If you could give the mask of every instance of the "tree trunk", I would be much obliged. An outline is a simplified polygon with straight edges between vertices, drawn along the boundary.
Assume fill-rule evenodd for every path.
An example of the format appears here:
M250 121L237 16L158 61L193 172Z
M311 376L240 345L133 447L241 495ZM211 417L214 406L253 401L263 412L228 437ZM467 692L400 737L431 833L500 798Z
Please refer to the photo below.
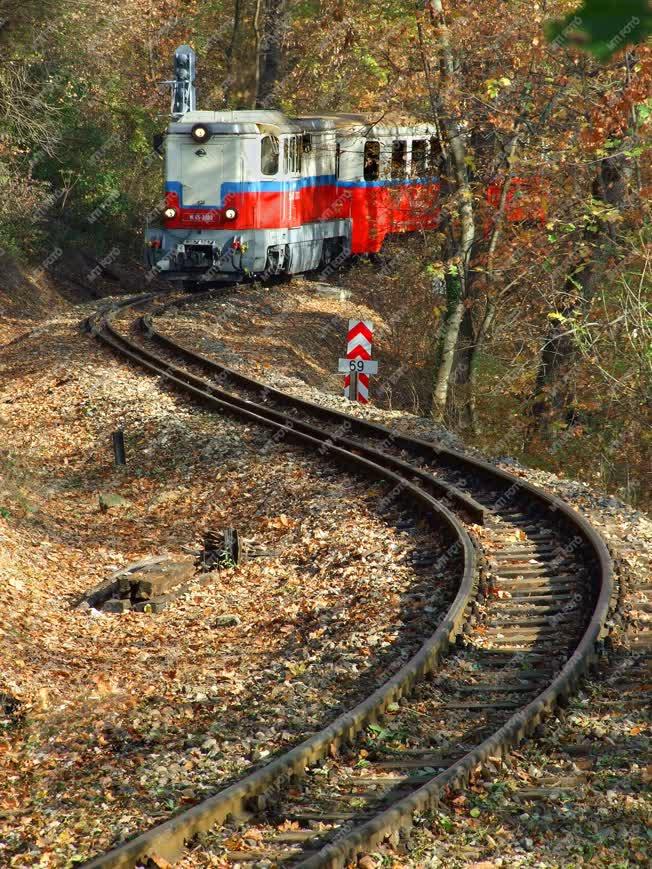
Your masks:
M452 178L459 218L459 237L454 239L448 262L455 267L455 274L448 272L446 278L447 309L443 327L434 380L432 403L433 417L443 419L446 409L457 344L464 315L464 299L467 292L469 268L475 236L475 225L472 193L468 178L465 142L454 115L447 107L447 96L455 86L457 75L453 50L441 0L429 0L428 8L432 22L438 31L441 58L440 69L442 86L436 94L438 122L445 136L447 147L447 156L452 168Z
M262 37L261 26L262 4L263 0L256 0L253 22L255 50L255 73L254 94L252 104L252 108L256 109L260 82L261 55Z
M480 426L477 414L477 376L478 372L479 356L483 349L485 341L490 331L496 312L496 305L493 299L489 297L486 307L484 315L477 332L471 356L469 376L469 406L468 410L470 426L475 434L480 433Z
M479 357L492 324L496 310L496 304L493 295L494 291L495 271L494 265L498 243L504 223L509 191L512 179L519 141L519 134L520 124L517 123L516 130L507 152L507 170L501 193L487 252L486 276L487 288L486 292L487 302L484 315L470 348L467 371L468 379L467 387L468 401L467 414L468 423L476 435L479 431L479 422L477 416L477 407L476 398Z
M465 304L458 334L458 340L456 345L447 401L445 418L447 426L459 430L467 428L471 425L469 388L474 342L474 334L473 319L470 306Z
M446 285L447 308L440 337L436 371L432 400L432 414L435 419L444 420L452 371L455 358L455 353L465 308L463 303L461 281L458 275L446 274Z
M256 108L272 108L276 87L280 78L282 59L282 43L285 30L285 15L287 0L265 0L265 8L261 40L258 49L258 63L259 75L257 83Z
M536 380L535 395L532 411L538 430L549 437L556 422L571 425L576 417L574 371L578 353L575 331L577 321L589 313L601 268L606 257L603 249L597 246L594 250L567 279L564 292L575 296L574 300L553 316L542 348Z

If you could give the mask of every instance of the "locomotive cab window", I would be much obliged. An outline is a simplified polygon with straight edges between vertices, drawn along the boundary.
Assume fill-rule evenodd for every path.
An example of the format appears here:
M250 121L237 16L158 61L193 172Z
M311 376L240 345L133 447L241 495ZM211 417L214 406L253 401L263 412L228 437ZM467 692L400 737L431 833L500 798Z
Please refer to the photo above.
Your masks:
M425 176L427 172L427 156L428 144L426 140L414 140L412 144L412 149L411 172L413 178L421 178Z
M279 167L279 138L272 136L263 136L261 143L261 170L263 175L273 175L277 174Z
M284 168L285 174L293 174L301 171L302 165L303 141L303 136L293 136L285 139L285 153Z
M378 179L380 174L380 142L371 140L365 143L364 154L364 179L367 181L373 181Z
M391 176L394 180L406 177L407 159L407 142L404 140L395 140L392 144L391 171Z

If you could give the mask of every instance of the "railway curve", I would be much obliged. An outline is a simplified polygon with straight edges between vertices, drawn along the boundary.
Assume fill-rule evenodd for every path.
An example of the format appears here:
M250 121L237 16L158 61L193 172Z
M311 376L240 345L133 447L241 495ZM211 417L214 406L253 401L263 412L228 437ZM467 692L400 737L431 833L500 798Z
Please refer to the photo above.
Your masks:
M232 852L216 838L213 845L234 862L253 859L306 867L339 866L374 847L388 835L410 828L413 815L437 804L449 787L462 787L474 770L513 748L569 697L594 660L606 632L614 585L612 560L602 539L589 523L560 499L482 460L283 393L181 345L155 327L155 318L173 305L196 303L213 291L159 306L132 322L130 335L116 325L117 317L155 303L151 294L128 299L88 321L88 330L115 352L162 378L169 386L214 409L275 430L279 435L357 471L383 479L447 529L453 552L462 553L463 570L456 596L434 634L395 675L360 703L301 744L208 799L85 864L89 868L138 866L152 854L174 860L198 836L250 814L262 819L264 847L258 852ZM397 758L386 752L372 752L368 777L356 776L353 762L369 725L390 713L398 723L419 709L442 717L444 740L441 750L411 746ZM328 787L309 772L334 754L339 758L328 771ZM478 550L466 525L480 529L488 555ZM352 813L340 809L347 795L363 806ZM287 820L303 825L283 834ZM469 684L467 675L481 676L482 682ZM460 649L446 656L456 638Z

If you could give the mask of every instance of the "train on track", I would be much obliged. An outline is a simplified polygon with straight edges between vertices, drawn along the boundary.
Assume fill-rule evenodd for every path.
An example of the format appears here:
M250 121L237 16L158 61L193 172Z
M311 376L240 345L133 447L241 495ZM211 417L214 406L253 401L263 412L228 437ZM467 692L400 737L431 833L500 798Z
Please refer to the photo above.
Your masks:
M442 150L435 124L403 124L351 114L309 115L291 118L276 110L196 111L194 81L195 56L190 46L181 46L175 53L175 79L172 84L172 122L154 145L165 158L165 202L160 226L146 228L146 263L164 276L189 288L201 281L239 280L256 274L268 277L337 267L352 254L377 254L388 235L435 228L438 224ZM523 219L515 211L513 219Z

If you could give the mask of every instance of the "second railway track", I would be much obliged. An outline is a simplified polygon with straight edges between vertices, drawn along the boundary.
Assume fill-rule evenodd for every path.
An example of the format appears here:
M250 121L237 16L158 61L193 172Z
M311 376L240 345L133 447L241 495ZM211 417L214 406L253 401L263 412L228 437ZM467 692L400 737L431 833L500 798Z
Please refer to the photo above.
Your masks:
M152 300L139 296L90 321L92 331L117 352L164 378L171 386L216 409L274 429L280 441L286 438L390 483L392 500L412 498L427 515L445 528L451 545L433 566L443 571L448 560L459 559L463 568L459 588L439 628L412 659L364 701L305 742L212 797L93 860L88 867L138 866L153 854L175 860L200 834L210 833L203 846L231 862L257 861L300 866L341 866L398 831L409 828L413 814L436 804L450 787L462 786L474 770L511 749L567 698L595 659L597 645L603 637L613 591L613 566L604 542L588 523L561 500L490 464L280 392L184 347L157 329L154 319L161 307L138 319L139 337L116 328L115 317ZM256 817L260 841L256 848L236 852L229 843L234 824L243 816ZM462 522L480 530L483 552L477 553ZM383 716L388 724L374 731L367 728ZM452 654L445 653L454 639L463 640ZM145 344L155 342L156 353Z

